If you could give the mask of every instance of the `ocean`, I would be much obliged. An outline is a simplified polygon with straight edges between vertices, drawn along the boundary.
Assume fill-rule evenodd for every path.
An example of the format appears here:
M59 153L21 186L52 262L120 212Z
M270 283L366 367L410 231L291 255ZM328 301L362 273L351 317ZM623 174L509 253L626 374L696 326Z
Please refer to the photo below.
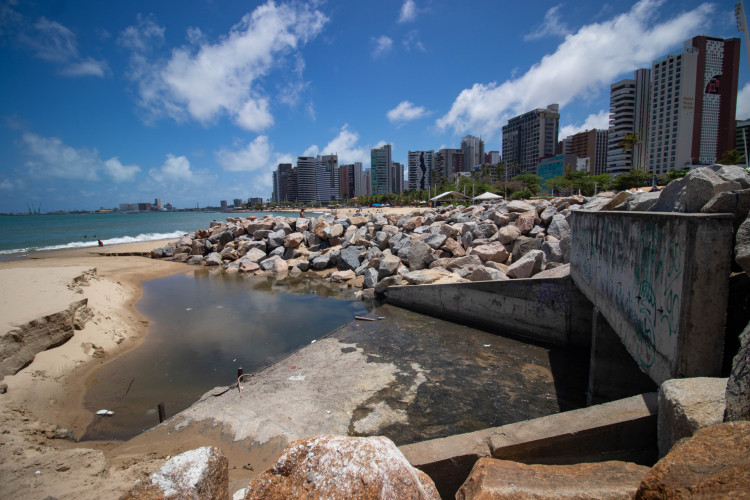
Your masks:
M105 245L171 239L176 239L185 234L203 228L207 228L212 220L224 221L227 216L237 216L264 215L264 212L143 212L141 213L98 213L80 214L0 216L0 231L3 237L0 241L0 257L13 258L38 251L77 248L97 246L100 239Z

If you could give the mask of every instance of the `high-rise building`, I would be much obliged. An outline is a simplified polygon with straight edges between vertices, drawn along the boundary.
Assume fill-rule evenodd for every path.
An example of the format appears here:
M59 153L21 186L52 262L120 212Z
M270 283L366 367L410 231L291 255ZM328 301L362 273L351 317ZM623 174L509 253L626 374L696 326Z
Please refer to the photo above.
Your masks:
M391 146L390 143L385 145L371 150L371 173L372 195L391 193L393 189L392 182L393 182L392 171Z
M243 200L241 199L233 199L233 207L237 208L241 208L244 204Z
M484 141L477 137L471 135L467 135L461 139L461 150L464 155L464 171L471 171L474 166L481 165L484 161Z
M318 201L317 196L317 177L318 163L321 161L316 157L298 157L296 170L297 184L297 202L312 203Z
M699 36L686 41L682 53L667 55L655 61L652 66L652 104L649 149L649 170L656 174L665 173L672 169L680 169L697 164L704 165L714 163L728 150L734 148L736 102L738 83L740 40L736 38L727 39Z
M318 157L318 162L316 166L316 178L317 200L323 203L339 200L339 176L338 157L335 155L324 155Z
M363 185L364 195L373 195L372 188L372 171L370 167L364 171L363 176Z
M495 165L501 161L501 157L499 151L490 151L485 154L485 156L484 163L490 165L494 166Z
M505 164L514 174L523 173L535 173L540 159L544 157L554 155L557 149L559 120L559 104L550 104L546 109L536 109L510 119L502 130L502 157Z
M588 158L588 172L593 175L605 174L607 165L608 133L606 130L599 130L593 129L588 131L578 133L571 136L563 141L565 154L573 154L580 158Z
M354 164L342 165L339 170L340 188L339 192L340 192L341 199L349 199L366 194L363 187L363 181L362 162L355 162Z
M156 198L154 204L156 208L156 210L161 211L162 209L162 203L160 198Z
M297 180L296 171L290 163L280 163L273 175L273 192L271 200L276 203L291 202L297 201Z
M455 173L465 171L465 162L464 153L459 149L450 149L446 148L438 151L434 156L434 167L432 179L433 184L438 182L441 179L452 179Z
M391 192L396 193L402 193L404 190L404 168L402 163L398 162L392 162L391 171L391 176L392 180L391 183L392 187Z
M408 190L428 190L431 185L432 174L434 163L434 151L408 151Z
M610 107L606 172L615 176L629 172L632 167L643 169L647 168L647 155L649 136L649 126L651 103L651 94L650 87L651 69L637 69L634 74L634 78L619 81L611 85L610 96ZM631 149L623 149L622 141L629 134L637 135L638 143Z

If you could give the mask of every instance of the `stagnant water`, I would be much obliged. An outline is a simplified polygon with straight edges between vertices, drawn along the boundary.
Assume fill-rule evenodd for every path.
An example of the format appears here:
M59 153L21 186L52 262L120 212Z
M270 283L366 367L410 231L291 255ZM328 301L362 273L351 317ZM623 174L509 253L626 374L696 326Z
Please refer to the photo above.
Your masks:
M168 417L186 408L211 388L233 384L239 366L247 373L260 368L346 324L369 310L347 290L307 277L276 282L273 278L246 277L199 270L186 275L179 275L144 283L144 295L137 308L152 321L149 333L141 346L103 366L89 378L85 404L88 410L110 409L116 412L110 417L96 417L82 439L126 439L158 423L157 404L164 401ZM400 444L510 423L583 406L587 362L585 354L536 346L383 304L369 314L386 318L382 321L349 326L336 332L334 337L375 354L370 361L394 363L407 373L414 361L427 370L427 378L412 403L402 408L409 413L409 424L383 431ZM386 400L392 408L403 406L400 384L377 393L368 404Z

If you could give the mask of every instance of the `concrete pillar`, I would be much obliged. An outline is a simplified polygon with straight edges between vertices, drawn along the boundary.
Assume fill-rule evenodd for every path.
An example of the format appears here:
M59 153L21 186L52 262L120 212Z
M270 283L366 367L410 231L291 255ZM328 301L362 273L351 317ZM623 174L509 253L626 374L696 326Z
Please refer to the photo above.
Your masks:
M628 352L621 340L598 309L594 307L592 315L592 332L589 377L587 392L587 405L599 404L657 390L658 386L643 372L639 368L637 363Z

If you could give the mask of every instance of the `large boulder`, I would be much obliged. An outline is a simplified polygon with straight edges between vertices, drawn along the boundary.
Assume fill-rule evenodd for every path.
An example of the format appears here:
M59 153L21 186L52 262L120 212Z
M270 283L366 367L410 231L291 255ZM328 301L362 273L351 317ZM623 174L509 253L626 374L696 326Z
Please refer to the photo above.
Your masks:
M725 395L727 383L727 378L715 378L699 377L697 378L673 379L665 381L660 388L658 398L658 445L660 456L666 455L675 443L680 439L691 436L699 429L723 422L725 407Z
M246 260L248 261L257 263L266 258L267 254L263 251L257 248L252 248L246 252L242 258L242 260Z
M510 255L505 246L498 242L492 242L492 243L477 246L472 249L472 254L478 256L483 262L494 261L492 262L505 263Z
M304 235L300 232L293 232L285 235L283 242L283 246L287 248L296 248L300 246L304 240Z
M703 167L689 171L683 178L672 181L662 191L659 200L648 210L656 212L676 212L695 213L700 212L702 208L712 197L721 192L741 189L741 185L733 181L726 181L709 168Z
M673 448L671 452L659 461L644 478L636 494L636 498L646 499L677 498L746 498L750 489L750 421L724 423L698 430L694 436Z
M337 266L339 270L345 270L350 269L354 270L358 268L360 264L360 260L359 255L361 250L355 246L348 246L340 251Z
M514 262L519 260L530 251L535 250L540 250L543 242L542 238L533 238L521 236L514 242L512 253L512 257Z
M434 484L426 474L411 466L393 442L383 437L358 438L329 435L320 435L293 442L287 446L281 456L274 465L254 479L247 487L245 499L283 500L301 498L324 498L391 499L438 500L439 496Z
M635 193L629 198L623 207L615 207L615 209L623 208L628 211L648 211L659 201L661 193L660 191L646 192L640 191Z
M403 275L403 280L409 284L414 285L421 285L433 283L441 279L454 274L443 268L437 267L435 268L418 270L409 272Z
M195 498L208 498L220 500L229 500L228 460L218 448L207 446L185 452L170 459L156 472L151 475L148 480L138 484L120 498L124 500L190 499Z
M518 200L514 200L509 202L506 208L509 212L524 213L522 212L535 211L536 213L536 207L524 201Z
M750 217L748 217L740 226L736 234L734 252L735 260L746 273L750 274Z
M562 239L567 235L570 235L570 227L565 217L561 214L556 214L552 219L547 229L547 234L557 239L558 241Z
M512 243L518 239L521 234L521 230L514 225L509 225L500 228L496 235L498 241L503 244L508 244Z
M340 283L348 281L357 278L353 270L349 269L349 270L340 271L336 271L331 274L329 278L330 281L336 283Z
M401 260L398 256L390 255L386 255L380 262L378 269L378 280L381 280L386 277L395 274L401 264Z
M735 231L739 228L740 224L745 220L750 212L750 189L742 189L744 190L727 191L719 193L706 203L701 210L702 213L730 213L735 215Z
M466 255L466 251L460 243L453 238L447 238L441 248L443 250L450 253L455 257L462 257Z
M750 420L750 323L745 329L740 336L740 348L735 356L733 360L731 373L728 380L726 390L726 407L725 420L729 421Z
M507 273L508 277L520 279L529 278L541 271L544 263L544 253L540 250L532 250L519 259L520 260L514 261L508 268Z
M425 268L430 264L428 258L432 253L432 248L427 244L422 241L413 241L408 246L403 248L399 255L408 266L410 270L416 270Z
M483 457L476 462L469 476L456 494L456 500L517 499L628 499L633 497L643 478L649 471L648 467L631 463L615 461L596 463L585 463L570 465L529 465L511 461L494 459Z
M736 165L725 165L715 164L708 167L722 178L728 181L734 181L741 185L742 189L750 188L750 174L743 168Z

